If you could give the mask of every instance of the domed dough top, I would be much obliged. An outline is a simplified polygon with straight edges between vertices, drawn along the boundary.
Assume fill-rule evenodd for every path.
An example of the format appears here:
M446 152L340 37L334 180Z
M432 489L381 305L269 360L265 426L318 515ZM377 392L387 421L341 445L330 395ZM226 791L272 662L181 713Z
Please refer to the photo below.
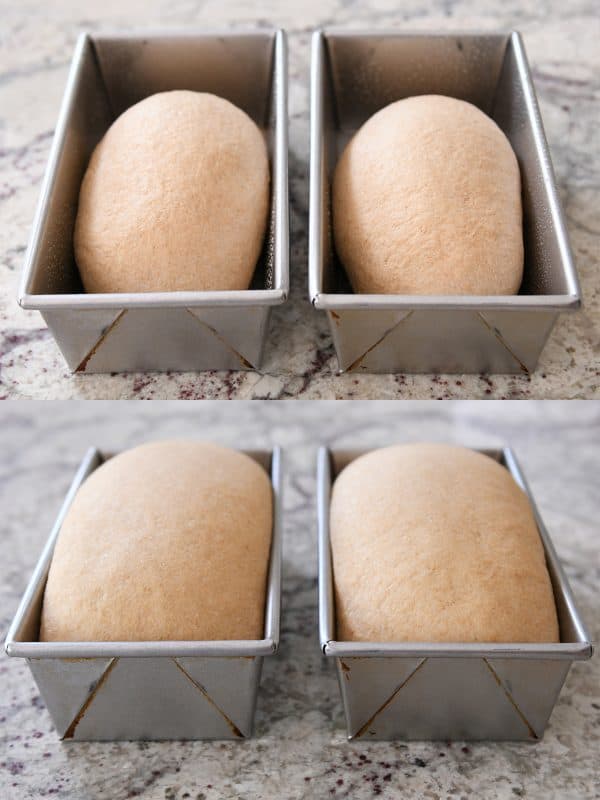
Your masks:
M503 295L518 293L522 278L523 264L522 218L519 165L507 138L494 122L472 104L451 98L436 95L411 97L386 106L367 121L348 144L336 167L333 185L333 225L336 249L355 290L362 293Z
M117 641L263 639L265 595L272 526L272 499L270 479L264 469L247 455L211 444L175 440L150 443L119 454L96 469L81 486L62 525L52 559L43 602L40 641Z
M506 468L485 455L459 447L437 444L410 444L375 450L351 462L339 475L333 486L330 515L332 552L336 597L337 639L350 641L509 642L558 642L558 621L543 548L529 502Z
M128 109L114 122L93 153L81 186L74 238L75 255L85 289L89 292L136 292L246 289L250 284L266 230L269 199L269 162L262 132L244 112L225 99L209 94L186 91L171 91L150 96Z

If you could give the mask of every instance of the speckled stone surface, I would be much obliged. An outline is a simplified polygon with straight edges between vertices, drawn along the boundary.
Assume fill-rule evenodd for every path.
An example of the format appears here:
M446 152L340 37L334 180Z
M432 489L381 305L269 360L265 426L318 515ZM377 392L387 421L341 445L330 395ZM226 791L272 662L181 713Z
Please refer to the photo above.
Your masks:
M54 0L50 5L34 0L11 3L1 0L0 9L2 21L0 63L0 305L0 397L117 399L122 398L395 398L482 397L589 398L600 394L600 315L598 253L600 238L600 161L597 135L600 61L597 43L600 31L596 4L591 0L518 0L408 0L400 4L395 0L306 0L302 3L240 0L107 0L82 3L71 0ZM312 28L328 24L367 28L522 30L530 59L583 290L585 306L581 313L563 316L552 335L534 376L473 376L335 375L336 361L324 314L313 311L307 300L308 108L309 41ZM53 340L37 312L22 312L15 303L17 277L20 269L74 43L79 30L140 26L251 26L270 24L286 27L290 38L290 165L292 293L289 303L275 311L262 372L161 375L70 376Z
M27 667L21 660L0 657L0 798L119 799L129 797L171 800L354 798L533 798L598 798L598 765L600 758L600 659L579 663L571 669L543 741L537 744L347 742L334 667L319 652L316 625L316 587L315 462L318 443L340 447L377 446L404 440L444 440L476 446L514 445L594 640L600 636L600 594L597 479L600 465L600 408L598 403L276 403L157 403L147 404L119 403L52 403L4 404L0 409L0 500L2 506L0 560L5 574L0 586L0 622L6 631L78 461L89 443L113 450L154 438L178 435L204 437L237 447L267 447L278 442L285 450L284 588L281 650L277 656L266 660L257 709L255 738L241 743L59 743Z

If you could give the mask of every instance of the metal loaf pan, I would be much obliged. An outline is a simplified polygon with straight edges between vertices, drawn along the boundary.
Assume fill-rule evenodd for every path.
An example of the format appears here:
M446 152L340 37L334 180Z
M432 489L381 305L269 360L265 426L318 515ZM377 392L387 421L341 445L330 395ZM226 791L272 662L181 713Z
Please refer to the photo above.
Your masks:
M76 46L24 266L18 301L23 308L40 310L72 372L147 371L225 369L253 369L259 367L267 334L270 307L285 302L289 285L289 223L287 161L287 44L283 30L248 33L158 33L102 35L82 34ZM265 132L271 164L271 204L269 228L250 290L241 291L84 294L74 257L72 241L80 184L93 149L117 115L150 94L173 89L186 89L216 93L244 109Z
M408 34L327 30L314 33L311 72L311 100L309 290L314 307L327 313L341 371L432 373L529 373L534 370L543 347L560 312L580 307L580 290L525 51L519 34ZM415 296L354 294L334 250L331 229L330 185L335 164L349 138L372 114L391 102L409 96L429 93L443 94L470 101L492 117L507 136L519 160L523 188L525 267L523 284L518 296Z
M590 658L592 654L590 639L578 612L567 580L516 459L509 448L484 452L505 466L529 497L543 544L554 593L560 625L560 643L549 644L525 643L365 643L336 641L335 598L329 535L329 509L331 484L345 466L367 450L333 452L321 447L318 459L319 621L321 647L324 654L335 659L349 739L454 740L540 740L572 661Z
M39 622L44 589L56 539L63 520L78 489L87 476L106 459L96 448L88 451L75 477L7 635L5 648L8 655L26 659L60 737L66 740L241 739L251 736L263 658L276 652L279 642L281 579L281 512L282 471L280 450L275 448L271 451L251 451L247 453L271 473L274 501L273 530L266 596L264 639L252 641L64 642L38 642Z

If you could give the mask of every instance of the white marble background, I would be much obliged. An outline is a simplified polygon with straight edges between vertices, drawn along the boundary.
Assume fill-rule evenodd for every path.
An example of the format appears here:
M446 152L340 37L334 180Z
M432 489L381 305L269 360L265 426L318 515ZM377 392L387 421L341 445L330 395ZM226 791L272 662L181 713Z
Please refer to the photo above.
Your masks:
M589 398L600 394L600 317L598 259L600 236L600 165L598 136L600 87L600 26L597 1L591 0L403 0L304 0L300 2L233 0L55 0L44 4L40 0L0 1L0 375L0 397L57 398L213 398L228 397L377 398L484 397ZM530 377L335 375L336 362L326 320L307 303L308 93L309 43L312 28L329 24L357 27L401 27L405 29L519 29L524 33L584 293L585 310L562 318L544 352L537 373ZM37 312L22 312L15 304L16 285L76 36L80 30L155 25L170 27L279 25L288 29L290 49L290 182L292 211L292 300L275 312L262 373L213 373L168 375L71 376Z
M142 798L146 800L220 800L224 798L307 800L314 798L501 798L585 799L598 796L598 764L600 760L600 660L575 664L569 675L542 743L347 743L334 668L320 653L316 629L316 592L315 455L320 442L338 447L377 446L404 440L442 440L477 446L513 445L526 473L594 641L600 637L599 511L600 403L368 403L50 403L4 404L0 409L0 558L4 573L0 588L0 627L5 633L78 462L90 443L112 451L153 438L183 435L210 439L233 446L265 448L277 443L285 449L284 593L281 649L277 656L266 660L258 704L255 739L239 743L60 743L26 666L22 661L0 656L0 797L13 799L55 797L67 800Z

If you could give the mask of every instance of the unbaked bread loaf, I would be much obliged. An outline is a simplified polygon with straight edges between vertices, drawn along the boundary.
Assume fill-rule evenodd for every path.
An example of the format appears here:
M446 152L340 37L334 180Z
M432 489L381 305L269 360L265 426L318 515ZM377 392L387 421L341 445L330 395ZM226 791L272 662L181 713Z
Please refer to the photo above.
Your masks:
M489 117L468 102L442 96L415 96L388 105L369 119L349 142L336 167L333 184L333 229L336 249L356 293L435 295L509 295L519 292L523 270L523 244L520 175L517 159L504 133Z
M355 459L340 473L333 486L330 515L338 640L388 642L557 642L559 634L556 610L542 544L528 499L505 467L483 454L455 446L436 444L409 444L376 450Z
M262 638L266 584L272 525L271 483L264 469L249 456L212 444L176 440L151 443L121 453L101 465L83 482L61 527L50 568L42 607L40 641L222 640Z
M187 91L171 91L152 95L126 110L112 125L94 151L82 183L74 235L74 251L84 287L88 292L137 292L247 289L260 253L267 222L269 198L269 163L263 134L247 114L225 99L210 94Z

